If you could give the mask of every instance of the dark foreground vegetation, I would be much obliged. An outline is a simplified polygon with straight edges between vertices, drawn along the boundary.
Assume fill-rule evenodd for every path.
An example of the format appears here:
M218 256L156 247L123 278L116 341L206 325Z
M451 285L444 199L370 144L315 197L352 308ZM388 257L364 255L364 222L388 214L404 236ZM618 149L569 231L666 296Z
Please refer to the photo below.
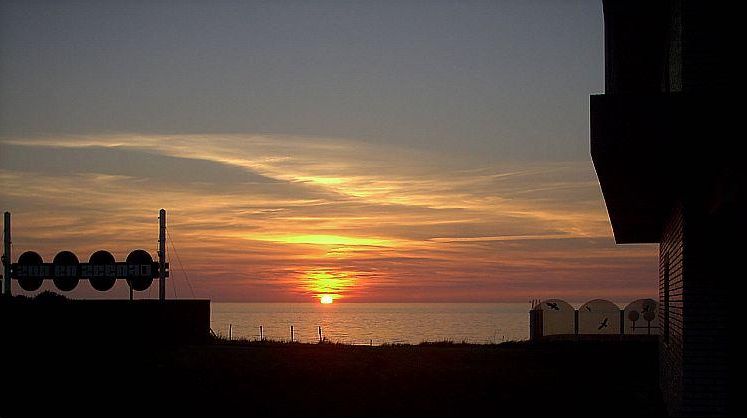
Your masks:
M7 335L2 344L8 365L3 370L3 416L388 416L645 416L664 415L657 384L657 350L653 342L559 342L536 344L526 342L489 345L436 344L374 347L320 344L215 341L208 345L161 348L121 343L46 341L41 336L37 342L14 342Z

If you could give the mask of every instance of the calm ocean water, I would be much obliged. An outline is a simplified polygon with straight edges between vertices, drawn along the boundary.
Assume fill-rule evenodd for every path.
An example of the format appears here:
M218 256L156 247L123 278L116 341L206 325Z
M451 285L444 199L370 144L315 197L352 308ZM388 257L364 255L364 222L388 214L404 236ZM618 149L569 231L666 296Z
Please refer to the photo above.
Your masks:
M211 322L214 333L227 336L230 323L234 338L258 339L260 324L267 339L290 340L290 326L294 325L295 339L302 342L318 342L318 326L322 327L323 336L334 342L357 344L408 343L416 344L425 341L453 340L458 342L467 341L473 343L496 343L508 340L523 340L528 338L528 317L529 305L524 303L337 303L327 305L315 303L213 303Z

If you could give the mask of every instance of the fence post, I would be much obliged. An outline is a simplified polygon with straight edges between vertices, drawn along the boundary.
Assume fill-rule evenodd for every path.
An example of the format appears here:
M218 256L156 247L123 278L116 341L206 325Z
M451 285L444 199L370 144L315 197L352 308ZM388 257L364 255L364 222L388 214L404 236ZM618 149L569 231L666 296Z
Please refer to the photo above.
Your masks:
M264 339L263 330L263 326L261 325L259 326L260 336L260 341L263 341Z
M320 344L323 340L322 330L321 326L318 326L318 330L319 340Z
M620 310L619 322L620 324L620 334L623 335L625 334L625 323L624 310Z
M535 341L539 339L544 335L543 324L543 311L537 308L533 308L530 312L530 340Z
M291 342L294 342L294 326L292 325L291 324L290 329Z
M229 324L229 331L228 336L230 342L232 339L232 324Z

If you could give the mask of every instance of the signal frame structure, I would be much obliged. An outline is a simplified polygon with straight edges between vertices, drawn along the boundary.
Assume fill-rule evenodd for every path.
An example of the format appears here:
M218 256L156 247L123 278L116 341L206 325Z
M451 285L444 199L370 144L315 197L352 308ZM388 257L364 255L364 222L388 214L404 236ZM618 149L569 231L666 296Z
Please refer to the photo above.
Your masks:
M12 280L16 279L23 290L34 291L39 288L45 279L52 279L59 290L70 291L76 287L80 279L88 279L95 290L106 291L113 287L117 279L126 279L130 288L130 300L133 290L141 291L150 287L154 278L159 278L159 300L164 301L166 297L166 279L169 275L169 265L166 259L165 243L166 231L166 210L160 209L159 216L158 262L155 262L148 252L140 249L130 252L125 262L116 262L113 255L107 251L101 250L93 253L87 263L80 263L76 255L69 251L58 252L52 263L44 263L41 256L36 252L28 251L20 255L17 263L12 263L11 218L10 212L4 212L4 232L3 236L4 248L2 262L4 267L3 282L3 295L8 298L12 296Z

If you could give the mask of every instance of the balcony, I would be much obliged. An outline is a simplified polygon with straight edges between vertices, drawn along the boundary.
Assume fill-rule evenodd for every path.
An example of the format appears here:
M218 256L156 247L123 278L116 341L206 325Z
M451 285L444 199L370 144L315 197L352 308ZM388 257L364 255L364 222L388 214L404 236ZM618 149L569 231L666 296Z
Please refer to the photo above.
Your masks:
M682 148L676 144L674 131L677 114L676 97L667 94L604 95L591 95L591 155L600 183L617 243L658 243L664 220L670 210L675 194L673 187L674 173Z

